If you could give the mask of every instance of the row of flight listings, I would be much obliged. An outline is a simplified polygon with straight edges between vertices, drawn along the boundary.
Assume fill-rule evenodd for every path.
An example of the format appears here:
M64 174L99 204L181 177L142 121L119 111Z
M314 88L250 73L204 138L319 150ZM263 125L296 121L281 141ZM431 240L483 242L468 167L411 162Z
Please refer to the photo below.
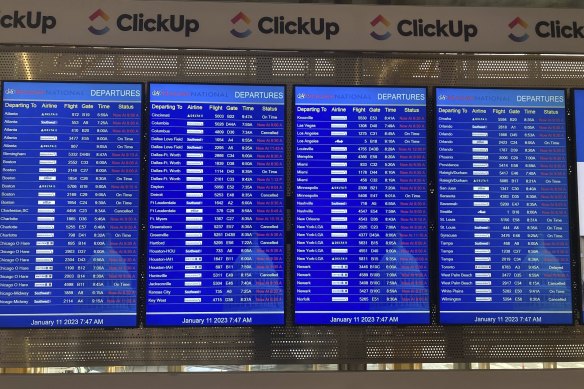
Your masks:
M253 85L149 84L147 141L141 145L143 84L8 82L3 83L2 118L0 224L0 328L124 327L137 325L139 234L140 208L147 219L145 317L145 326L235 326L284 324L285 86ZM377 87L298 86L294 88L294 288L294 323L300 325L352 325L427 324L431 322L427 177L427 92L425 88ZM443 324L573 324L570 237L565 90L435 88L437 195L439 322ZM577 129L584 131L584 91L575 90L574 97ZM140 159L147 155L147 182L140 182ZM584 161L584 144L577 145L578 160Z

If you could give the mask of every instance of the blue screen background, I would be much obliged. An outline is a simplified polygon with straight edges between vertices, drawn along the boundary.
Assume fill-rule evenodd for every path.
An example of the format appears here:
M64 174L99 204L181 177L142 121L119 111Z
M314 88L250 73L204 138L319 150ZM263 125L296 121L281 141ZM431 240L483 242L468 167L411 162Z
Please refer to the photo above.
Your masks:
M190 326L231 326L284 324L284 86L152 84L150 88L148 257L146 323L153 326L179 325Z
M137 274L140 171L141 84L113 84L6 82L3 89L2 148L0 259L0 327L103 327L136 325Z
M354 87L318 87L300 86L295 88L295 212L296 228L295 251L295 320L297 324L343 324L360 325L383 324L429 324L426 126L426 90L422 88Z
M440 322L447 324L570 324L572 319L565 107L564 90L475 89L437 88L436 93L438 187L439 289Z

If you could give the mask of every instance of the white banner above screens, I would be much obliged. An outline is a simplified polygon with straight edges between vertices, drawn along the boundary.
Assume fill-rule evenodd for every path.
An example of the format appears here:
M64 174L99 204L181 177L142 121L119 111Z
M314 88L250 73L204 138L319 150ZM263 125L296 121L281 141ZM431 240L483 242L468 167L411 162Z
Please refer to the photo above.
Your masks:
M563 9L386 6L366 5L227 3L219 2L162 2L75 0L3 0L0 6L0 39L2 44L30 44L129 47L312 50L446 52L535 53L584 53L584 10Z

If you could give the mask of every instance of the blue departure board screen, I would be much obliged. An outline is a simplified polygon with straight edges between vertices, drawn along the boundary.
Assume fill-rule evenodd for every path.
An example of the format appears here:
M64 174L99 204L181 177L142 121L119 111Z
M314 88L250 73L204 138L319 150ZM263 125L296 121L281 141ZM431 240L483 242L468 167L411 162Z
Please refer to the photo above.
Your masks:
M572 324L572 311L566 133L565 92L560 90L472 89L436 88L436 95L439 261L439 303L441 324Z
M278 86L150 84L148 254L146 324L152 326L228 326L275 325L284 323L284 151L285 87Z
M429 324L427 164L426 143L426 90L422 88L361 87L325 87L299 86L295 89L295 247L295 320L297 324L315 324L326 325Z
M3 90L2 119L0 226L0 327L36 328L136 326L136 318L140 169L141 105L142 86L138 84L114 84L5 82Z
M576 136L576 150L577 172L577 187L579 211L579 244L581 252L584 250L584 90L575 89L573 95L573 99ZM581 263L581 291L584 292L584 263ZM583 312L581 316L584 321L584 309L582 309ZM580 252L580 258L584 257Z

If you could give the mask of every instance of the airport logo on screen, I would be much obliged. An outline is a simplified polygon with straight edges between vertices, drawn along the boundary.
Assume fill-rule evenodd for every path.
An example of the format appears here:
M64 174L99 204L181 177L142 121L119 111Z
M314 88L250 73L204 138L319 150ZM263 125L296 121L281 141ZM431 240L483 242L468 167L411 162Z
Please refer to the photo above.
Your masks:
M0 12L0 28L7 29L40 29L42 34L46 34L48 30L50 30L56 27L57 21L56 16L46 15L39 11L35 12L31 11L23 12L16 10L15 11L5 12Z
M199 21L193 18L189 18L184 15L180 15L170 14L172 15L156 14L151 17L142 13L129 14L125 13L119 15L116 20L116 26L119 31L126 32L169 32L182 33L187 38L198 31L200 27ZM111 18L104 10L98 9L89 16L89 20L93 22L99 18L106 22ZM103 35L109 32L109 26L99 29L91 25L87 28L93 35Z
M257 29L260 33L268 35L305 35L324 36L325 40L329 40L340 32L340 25L333 21L328 21L324 18L307 18L301 17L291 18L284 16L264 16L258 19ZM247 38L253 33L249 27L253 21L243 12L240 12L230 20L235 27L230 30L230 33L237 38Z
M397 32L401 37L434 38L463 38L466 43L478 35L478 27L474 24L466 23L462 20L453 20L443 21L439 19L428 21L420 18L418 19L403 19L398 22L396 26ZM381 41L386 40L392 36L389 30L390 21L380 14L370 22L371 26L378 29L371 32L370 35L373 39ZM376 32L380 30L379 24L385 26L385 32Z

